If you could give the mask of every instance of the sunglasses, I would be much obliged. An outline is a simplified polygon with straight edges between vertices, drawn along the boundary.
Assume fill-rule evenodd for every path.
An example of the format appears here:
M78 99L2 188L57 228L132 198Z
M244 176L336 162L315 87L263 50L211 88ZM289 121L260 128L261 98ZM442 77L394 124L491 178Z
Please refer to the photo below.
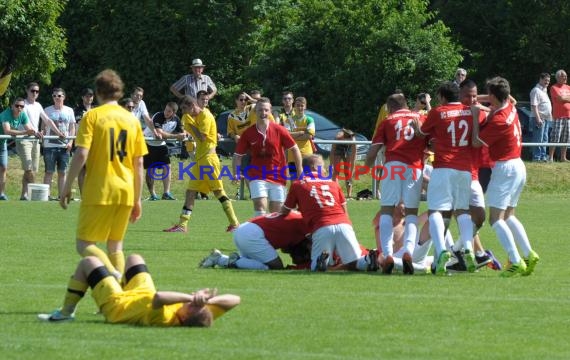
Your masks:
M25 105L19 104L15 104L14 106L15 108L24 109L25 107Z
M293 98L291 97L284 97L283 100L293 100Z
M125 107L129 110L132 110L136 107L132 106L127 106Z
M52 97L55 98L61 98L65 96L61 94L60 94L53 94Z
M238 99L240 102L244 102L248 100L245 98L240 98Z
M39 90L34 89L30 89L32 90L29 90L29 92L34 93L39 93Z

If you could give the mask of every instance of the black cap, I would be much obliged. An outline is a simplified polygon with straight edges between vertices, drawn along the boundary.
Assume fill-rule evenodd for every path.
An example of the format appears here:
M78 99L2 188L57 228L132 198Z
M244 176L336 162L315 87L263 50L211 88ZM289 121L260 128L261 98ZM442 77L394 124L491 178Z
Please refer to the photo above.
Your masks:
M94 95L94 93L92 89L90 88L86 88L82 90L82 96L90 95Z

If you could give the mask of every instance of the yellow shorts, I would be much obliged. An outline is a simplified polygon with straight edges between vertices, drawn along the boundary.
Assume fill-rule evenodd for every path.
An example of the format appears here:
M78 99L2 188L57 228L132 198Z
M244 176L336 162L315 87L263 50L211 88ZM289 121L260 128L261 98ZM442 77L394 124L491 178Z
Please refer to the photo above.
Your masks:
M152 300L156 291L155 285L149 273L145 272L137 273L122 289L114 276L108 276L101 280L95 287L92 292L92 296L108 322L114 323L121 322L126 322L131 317L135 317L140 312L144 312L146 307L145 304Z
M80 205L79 216L76 236L78 239L91 242L106 242L109 240L122 241L126 232L132 208L131 206L119 205Z
M220 176L221 170L219 159L217 154L209 154L196 162L190 170L192 177L188 180L187 189L207 194L211 191L223 190L223 184Z

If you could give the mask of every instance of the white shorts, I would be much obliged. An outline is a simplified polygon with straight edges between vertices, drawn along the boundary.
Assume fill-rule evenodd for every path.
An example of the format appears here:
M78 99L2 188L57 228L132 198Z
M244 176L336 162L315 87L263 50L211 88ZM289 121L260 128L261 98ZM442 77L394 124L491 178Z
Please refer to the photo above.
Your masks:
M332 263L332 255L335 250L339 257L340 256L342 264L347 264L356 260L361 257L361 250L353 229L351 225L347 224L338 224L332 225L324 226L316 230L312 235L311 264L311 268L313 271L316 267L316 263L317 259L323 251L327 251L330 254L329 259L331 265Z
M497 161L493 169L487 192L487 200L488 206L504 210L508 207L516 207L526 181L526 169L522 160L519 158L506 161Z
M471 185L471 193L470 206L479 207L485 208L485 204L484 195L480 182L477 180L472 180Z
M233 234L233 239L236 246L239 251L240 255L263 263L267 263L277 258L278 254L276 251L265 237L263 230L256 224L248 222L245 222L236 229Z
M428 209L433 210L442 211L455 210L468 210L471 192L471 172L458 170L449 168L435 168L432 172L427 192Z
M251 199L262 198L266 198L270 201L284 203L286 196L286 190L285 186L275 183L263 180L252 180L249 185L250 189Z
M383 176L387 176L381 182L382 194L381 205L386 206L395 206L403 201L405 208L418 208L420 203L422 183L423 178L421 169L413 168L406 164L398 161L390 161L384 165L385 173Z

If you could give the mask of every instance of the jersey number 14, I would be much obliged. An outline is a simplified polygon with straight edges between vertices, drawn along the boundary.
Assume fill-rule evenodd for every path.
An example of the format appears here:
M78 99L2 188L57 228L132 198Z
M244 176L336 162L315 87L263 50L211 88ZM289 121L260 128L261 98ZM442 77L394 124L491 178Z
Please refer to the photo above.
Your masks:
M115 141L115 129L111 127L110 132L110 161L113 161L115 154L119 157L119 160L121 163L127 154L126 149L127 134L127 130L120 130L119 135Z

